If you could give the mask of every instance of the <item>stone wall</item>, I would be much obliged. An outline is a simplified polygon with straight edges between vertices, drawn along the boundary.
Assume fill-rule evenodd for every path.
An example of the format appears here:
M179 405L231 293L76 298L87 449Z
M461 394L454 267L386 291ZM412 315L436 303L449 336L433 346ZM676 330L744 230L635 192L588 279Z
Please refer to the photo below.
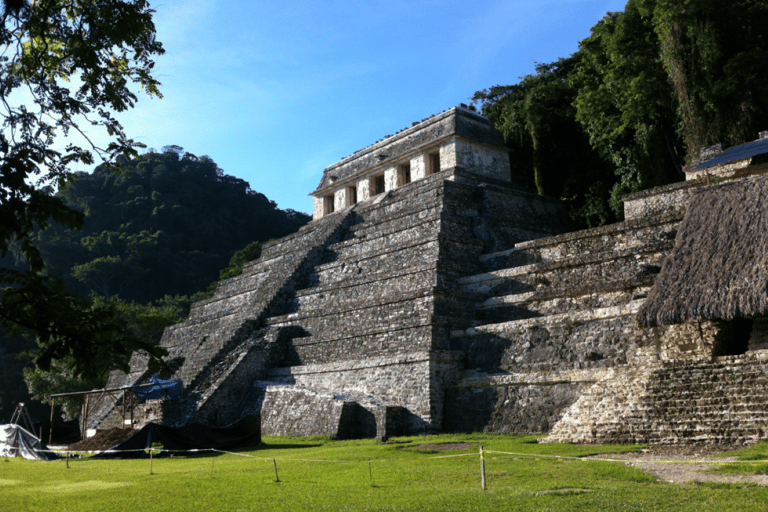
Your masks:
M456 278L478 270L478 257L496 242L493 233L503 221L513 225L518 218L503 215L505 201L531 206L531 214L557 219L564 218L560 205L500 184L481 188L475 184L446 180L446 175L462 174L462 169L444 169L441 173L390 191L381 201L355 206L356 220L340 243L329 246L327 261L315 267L303 289L298 291L286 314L270 318L270 325L299 325L308 335L293 340L285 366L271 370L270 381L293 384L301 389L322 390L340 396L354 392L405 410L404 430L414 432L440 430L445 407L445 387L457 381L464 355L450 351L450 331L471 324L474 294L456 289ZM561 225L527 219L519 228L525 238L555 233ZM490 244L476 236L478 226L487 226Z
M644 300L673 243L683 211L671 208L609 226L520 242L508 249L480 256L479 260L485 271L459 278L457 282L466 293L474 293L474 320L471 326L451 331L451 348L465 355L463 377L447 390L446 429L458 431L526 432L549 431L603 379L633 365L655 362L670 356L676 347L666 329L640 329L635 322L635 313Z

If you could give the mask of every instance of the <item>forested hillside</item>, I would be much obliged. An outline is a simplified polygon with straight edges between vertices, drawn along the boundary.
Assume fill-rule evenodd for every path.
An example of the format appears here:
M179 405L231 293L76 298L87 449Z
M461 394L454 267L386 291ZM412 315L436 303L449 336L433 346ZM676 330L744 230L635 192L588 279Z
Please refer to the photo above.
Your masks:
M207 289L219 279L235 275L246 261L259 257L261 243L293 233L310 220L309 215L291 210L284 211L262 194L252 190L244 180L225 174L210 157L196 157L177 146L167 146L160 152L150 151L132 160L122 159L122 173L99 167L92 174L82 173L58 193L67 205L85 213L85 226L80 232L57 224L36 233L34 241L44 256L47 272L61 277L70 291L93 298L96 304L117 310L127 329L138 336L158 340L165 326L183 320L191 302L204 297ZM19 353L34 347L34 340L3 335L0 340L0 422L7 421L13 408L24 392L21 369L29 361ZM56 390L74 390L104 383L74 378L69 374L66 361L55 361L51 372L27 371L27 377L38 393ZM2 259L3 266L24 270L17 252Z
M107 298L115 296L145 304L168 295L188 295L203 290L219 277L219 271L227 265L234 252L254 241L264 242L294 232L309 221L309 216L290 210L284 211L262 194L253 190L244 180L225 174L209 156L197 157L175 146L166 146L162 152L151 151L133 160L121 162L124 169L120 174L98 167L92 174L80 173L74 181L60 193L68 205L87 214L83 231L72 231L58 224L37 234L38 246L42 250L49 272L65 278L70 289L80 293L94 292Z
M518 84L495 86L475 93L473 99L481 104L484 114L496 123L511 151L516 175L523 186L565 200L575 222L588 227L622 219L621 195L684 179L681 168L698 154L699 148L722 142L724 148L755 139L759 131L768 129L768 4L763 0L724 2L716 0L629 0L623 12L609 13L591 29L591 35L579 43L579 51L552 63L537 64L535 73L521 78Z

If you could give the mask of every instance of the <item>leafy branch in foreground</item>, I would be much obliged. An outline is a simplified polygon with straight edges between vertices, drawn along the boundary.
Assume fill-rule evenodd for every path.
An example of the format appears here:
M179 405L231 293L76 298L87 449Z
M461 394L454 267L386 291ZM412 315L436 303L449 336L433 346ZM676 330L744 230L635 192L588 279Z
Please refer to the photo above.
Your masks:
M120 312L113 303L81 297L64 290L61 280L52 276L30 272L25 275L2 270L0 274L6 282L15 278L22 281L20 286L6 288L3 295L0 317L9 326L12 333L19 334L26 329L36 333L39 347L33 354L36 365L45 370L50 368L52 360L72 359L71 370L75 376L88 380L103 377L108 370L115 368L128 372L129 368L128 361L134 351L141 350L150 353L149 370L158 371L161 365L160 358L167 353L156 345L156 340L131 331Z
M35 231L57 222L71 229L83 228L84 216L50 193L51 188L63 186L74 177L69 167L75 163L93 164L95 154L109 165L118 155L135 156L140 145L128 138L114 115L133 107L138 98L131 88L137 86L152 96L159 96L159 82L151 76L154 56L164 53L161 43L156 40L152 12L146 0L37 0L30 3L6 1L0 31L0 256L4 256L12 249L18 250L28 264L28 271L4 270L0 273L0 321L10 329L36 332L40 346L34 361L39 368L48 369L54 359L73 357L73 371L82 377L102 372L105 367L127 368L127 359L134 350L148 351L152 366L159 366L165 351L128 333L113 309L67 292L60 279L45 273L44 261L33 240ZM86 142L80 145L70 142L62 149L58 137L75 135ZM106 147L98 147L91 136L91 129L107 135Z

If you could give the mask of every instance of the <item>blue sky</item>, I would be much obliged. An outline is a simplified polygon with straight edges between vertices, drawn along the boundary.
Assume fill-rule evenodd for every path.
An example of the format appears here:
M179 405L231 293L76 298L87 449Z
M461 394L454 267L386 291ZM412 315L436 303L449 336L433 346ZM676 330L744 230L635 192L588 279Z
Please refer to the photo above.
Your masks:
M157 59L156 75L162 83L163 100L141 96L136 108L119 117L130 136L156 150L173 143L198 156L209 155L226 173L244 179L283 208L311 212L311 201L308 195L318 184L324 168L349 154L432 114L468 101L475 91L498 84L510 84L534 70L534 62L549 62L577 51L578 41L588 36L590 28L608 11L622 10L626 0L594 0L468 1L424 0L376 2L372 0L196 1L164 0L152 3L159 40L163 42L167 53Z

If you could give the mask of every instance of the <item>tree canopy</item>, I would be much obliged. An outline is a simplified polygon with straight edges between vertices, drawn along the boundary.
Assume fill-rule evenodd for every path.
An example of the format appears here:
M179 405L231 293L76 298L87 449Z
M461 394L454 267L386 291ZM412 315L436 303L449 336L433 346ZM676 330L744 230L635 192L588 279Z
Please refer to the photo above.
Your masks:
M251 189L248 182L227 174L208 156L198 157L175 146L166 146L162 152L151 151L132 159L120 159L122 173L116 174L107 168L99 167L92 174L81 173L58 194L68 207L84 212L85 220L81 231L73 232L60 225L52 226L33 237L51 271L65 280L67 288L82 294L94 292L103 297L117 296L125 300L147 304L169 295L191 295L205 289L220 278L220 270L226 267L235 253L249 246L248 260L258 258L261 243L293 233L310 220L309 215L291 210L282 210L264 195Z
M485 114L499 126L511 151L518 181L544 194L565 199L572 217L580 224L591 226L623 218L621 195L683 179L681 168L698 154L699 148L721 142L728 146L751 140L768 125L768 4L760 0L726 3L713 0L629 0L623 12L609 13L591 29L591 35L580 42L577 53L550 64L537 64L535 73L510 86L497 86L477 92L472 99L481 103Z
M127 368L121 353L142 349L150 354L152 367L158 367L163 350L138 338L121 334L106 340L105 334L119 331L118 322L109 309L76 296L66 290L61 280L46 272L44 260L33 240L36 232L56 222L71 229L83 227L84 213L67 206L61 198L51 193L51 187L62 187L73 178L69 167L74 163L92 164L97 156L110 163L119 155L136 155L137 144L127 137L115 116L133 106L138 97L132 88L140 88L150 95L159 96L159 82L151 75L154 57L165 52L156 38L151 9L146 0L36 0L32 2L5 2L0 33L0 117L2 124L0 135L0 253L4 255L13 250L28 263L26 269L0 269L0 319L8 329L30 329L36 332L41 346L34 363L46 369L53 359L73 357L77 375L101 374L104 364ZM94 130L104 132L109 140L105 147L97 147L87 135ZM87 143L63 143L61 136L79 134ZM104 351L107 346L117 350L115 359L107 356Z

